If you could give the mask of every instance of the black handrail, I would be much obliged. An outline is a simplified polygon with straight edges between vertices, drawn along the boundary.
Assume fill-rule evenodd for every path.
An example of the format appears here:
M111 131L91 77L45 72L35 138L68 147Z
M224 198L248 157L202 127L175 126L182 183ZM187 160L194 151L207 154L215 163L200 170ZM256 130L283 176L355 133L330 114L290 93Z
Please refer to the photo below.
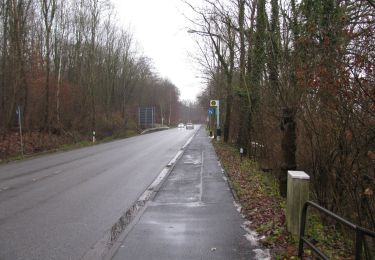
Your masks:
M345 225L352 229L356 231L355 246L355 260L360 260L362 252L362 247L364 236L370 236L375 238L375 232L365 228L358 226L339 216L330 211L311 201L307 201L304 205L301 216L300 233L299 246L298 255L302 260L303 254L303 247L305 243L317 254L323 259L329 259L327 255L326 255L320 250L310 241L304 236L305 234L306 218L308 206L313 207Z

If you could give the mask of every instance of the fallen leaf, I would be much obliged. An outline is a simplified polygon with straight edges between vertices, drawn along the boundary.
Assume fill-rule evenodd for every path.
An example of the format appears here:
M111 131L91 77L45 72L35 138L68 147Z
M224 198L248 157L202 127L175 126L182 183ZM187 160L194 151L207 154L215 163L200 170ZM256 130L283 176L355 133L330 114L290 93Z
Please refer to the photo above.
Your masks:
M369 150L367 154L367 155L370 159L375 160L375 153L373 151Z
M351 142L353 138L353 134L350 130L346 130L345 133L345 137L348 142Z
M371 188L367 188L364 192L364 196L365 195L369 197L373 196L373 190Z

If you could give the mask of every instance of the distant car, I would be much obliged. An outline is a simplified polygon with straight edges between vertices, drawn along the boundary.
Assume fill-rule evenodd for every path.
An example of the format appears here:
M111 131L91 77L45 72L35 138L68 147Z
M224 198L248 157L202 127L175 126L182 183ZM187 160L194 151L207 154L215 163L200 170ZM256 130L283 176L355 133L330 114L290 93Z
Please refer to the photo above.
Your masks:
M186 129L194 129L194 125L191 123L187 123L186 125Z
M182 123L179 123L178 126L178 128L184 128L186 126Z

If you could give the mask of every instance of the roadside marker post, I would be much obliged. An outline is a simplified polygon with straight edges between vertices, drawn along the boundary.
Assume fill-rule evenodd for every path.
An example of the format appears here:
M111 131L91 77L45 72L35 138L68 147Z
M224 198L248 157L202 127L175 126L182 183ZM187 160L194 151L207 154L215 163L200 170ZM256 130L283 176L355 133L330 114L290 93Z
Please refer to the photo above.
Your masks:
M18 104L16 111L16 113L18 116L19 131L20 137L21 153L22 159L24 156L24 149L23 142L22 129L21 112L21 108Z

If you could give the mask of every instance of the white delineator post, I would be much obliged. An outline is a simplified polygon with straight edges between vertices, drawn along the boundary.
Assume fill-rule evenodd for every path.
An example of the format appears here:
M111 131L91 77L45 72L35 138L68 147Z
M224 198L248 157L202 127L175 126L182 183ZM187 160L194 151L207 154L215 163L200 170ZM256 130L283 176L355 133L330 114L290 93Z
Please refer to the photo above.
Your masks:
M24 157L24 153L23 140L22 129L22 125L21 116L22 118L21 111L21 107L19 106L17 106L16 112L18 116L19 131L20 137L21 152L21 156Z
M305 173L306 172L300 171L288 171L287 188L287 203L286 218L288 231L295 237L299 237L300 226L300 222L301 214L304 204L309 198L309 190L310 176Z

